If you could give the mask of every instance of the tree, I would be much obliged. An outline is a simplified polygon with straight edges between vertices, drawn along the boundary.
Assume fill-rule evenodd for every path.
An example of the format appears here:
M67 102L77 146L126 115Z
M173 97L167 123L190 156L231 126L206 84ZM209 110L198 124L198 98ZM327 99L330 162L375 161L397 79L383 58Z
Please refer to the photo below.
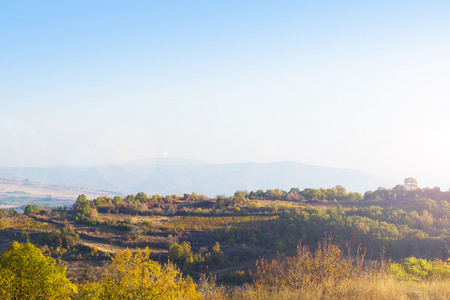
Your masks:
M170 248L169 246L168 255L169 259L176 262L180 262L183 260L184 252L183 247L179 244L175 242L176 243L171 244Z
M13 208L9 208L7 211L7 216L12 217L16 217L18 215L17 211Z
M396 185L392 190L393 193L396 198L403 198L406 194L407 189L406 184L404 185ZM406 182L406 179L405 180Z
M220 248L221 246L219 242L215 242L217 243L213 246L211 253L207 253L205 256L205 260L209 263L213 262L213 263L218 265L220 266L224 266L226 265L227 257Z
M124 202L130 203L134 203L136 199L135 200L135 196L130 194L131 195L127 195L124 199L123 198Z
M76 201L74 205L75 205L75 207L79 204L80 204L84 203L89 202L85 194L82 194L78 196Z
M94 267L89 264L86 264L82 274L83 279L88 280L93 280L94 278Z
M404 179L404 184L405 188L409 191L412 191L418 189L418 183L416 179L412 177L409 177Z
M91 225L96 225L98 222L98 214L97 209L93 208L91 208L91 201L88 200L84 194L80 194L82 195L79 195L74 205L74 207L77 212L77 214L75 218L75 221L81 223L87 223Z
M93 203L97 206L107 206L107 205L112 203L110 198L106 196L101 196L103 197L97 197L94 201L93 199Z
M23 214L28 215L35 213L39 213L40 212L40 208L37 205L33 204L29 204L25 207L24 212L25 213Z
M112 203L115 205L119 205L123 203L123 201L122 197L121 197L117 195L112 199Z
M145 202L147 202L149 199L147 195L143 192L140 192L136 194L135 199L142 203Z
M184 261L192 254L191 245L188 241L184 241L181 245L175 242L169 248L168 255L171 260L176 262L180 262Z
M163 266L156 262L149 259L150 249L139 250L134 254L129 250L118 252L104 272L101 278L98 282L88 283L81 287L81 291L78 295L79 299L140 299L199 299L200 295L197 290L196 284L190 279L183 278L181 273L171 264L167 264Z
M57 267L53 258L44 256L36 246L30 243L22 244L14 241L13 243L0 258L0 299L4 300L15 299L69 299L71 295L77 291L76 287L66 276L66 267L62 265Z

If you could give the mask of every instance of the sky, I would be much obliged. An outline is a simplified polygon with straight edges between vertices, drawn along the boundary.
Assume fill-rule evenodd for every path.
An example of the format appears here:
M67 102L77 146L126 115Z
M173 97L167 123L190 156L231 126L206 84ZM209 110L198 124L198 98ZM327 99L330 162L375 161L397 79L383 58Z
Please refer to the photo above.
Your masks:
M379 177L402 183L405 177L415 177L420 185L450 189L450 1L232 1L46 1L0 1L0 167L105 165L155 157L187 158L213 163L294 161L308 164L360 170Z

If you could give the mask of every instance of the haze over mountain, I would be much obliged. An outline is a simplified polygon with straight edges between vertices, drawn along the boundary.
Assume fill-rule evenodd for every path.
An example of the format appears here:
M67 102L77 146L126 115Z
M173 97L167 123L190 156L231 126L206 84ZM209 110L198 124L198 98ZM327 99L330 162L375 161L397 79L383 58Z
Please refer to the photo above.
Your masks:
M220 194L231 195L237 190L251 190L280 188L288 191L291 187L308 188L332 187L338 185L344 186L347 190L361 192L381 186L390 187L397 183L371 176L358 170L342 169L310 165L294 162L253 163L209 164L195 160L161 158L136 161L132 161L127 164L77 168L62 166L57 166L46 168L0 168L0 176L12 177L53 184L73 186L114 191L118 194L136 193L142 191L151 194L175 194L196 192L210 196L215 196Z
M89 165L113 165L149 157L186 157L217 164L255 162L297 161L308 164L358 170L397 182L412 176L422 185L448 190L450 181L450 107L448 99L450 92L450 39L446 38L450 24L450 1L349 1L258 1L256 6L252 1L68 1L2 1L0 16L1 53L4 58L0 70L0 167L11 167L76 165L80 161ZM145 187L171 188L173 180L164 180L160 174ZM83 183L88 174L62 172L62 178L73 178ZM188 168L185 174L176 174L181 182L189 182L196 175ZM92 185L100 181L91 169ZM296 178L288 184L303 185ZM111 180L105 168L101 173ZM255 180L247 186L260 186ZM164 168L159 173L170 172Z

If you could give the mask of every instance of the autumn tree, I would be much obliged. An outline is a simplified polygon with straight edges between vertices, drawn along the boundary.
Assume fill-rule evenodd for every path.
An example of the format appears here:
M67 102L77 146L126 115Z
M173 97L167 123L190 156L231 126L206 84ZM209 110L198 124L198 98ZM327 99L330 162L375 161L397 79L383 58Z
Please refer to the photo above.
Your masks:
M184 253L183 249L181 245L175 242L176 243L172 243L170 247L169 246L168 255L169 259L173 261L178 262L182 261L184 258Z
M416 179L412 177L409 177L404 179L404 185L408 191L416 190L418 187L418 183Z
M123 198L124 202L129 203L134 203L136 199L135 200L135 196L130 194L131 195L127 195L124 199Z
M4 300L15 299L70 299L70 296L77 291L76 287L66 276L66 267L62 265L57 267L54 259L43 255L37 247L30 243L22 244L14 241L13 243L0 258L0 299Z
M149 259L150 251L147 247L144 251L139 249L134 255L130 250L119 252L112 259L111 265L107 266L99 281L80 286L80 292L77 299L131 299L200 299L196 284L190 279L185 279L177 268L171 264L162 265Z

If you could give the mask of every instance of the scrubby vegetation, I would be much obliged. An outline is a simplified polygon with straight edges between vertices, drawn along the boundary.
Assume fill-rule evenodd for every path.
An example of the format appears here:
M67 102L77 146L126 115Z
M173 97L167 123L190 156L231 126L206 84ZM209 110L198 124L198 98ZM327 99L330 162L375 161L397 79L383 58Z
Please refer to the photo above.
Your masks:
M23 215L18 215L14 209L0 210L0 248L6 258L12 246L25 245L29 252L32 245L51 263L67 267L67 273L58 271L70 284L70 297L78 299L158 299L165 295L165 299L262 299L273 298L318 299L329 298L406 299L413 298L448 299L450 295L450 192L443 192L436 188L419 188L413 178L407 178L404 184L391 189L381 188L363 194L348 192L342 186L326 189L292 189L288 192L276 190L250 192L238 191L231 197L219 196L211 198L193 193L184 195L148 196L143 192L125 197L99 197L90 201L84 194L79 196L72 208L42 209L35 205L27 205ZM2 277L0 283L2 289L11 289L11 282Z

